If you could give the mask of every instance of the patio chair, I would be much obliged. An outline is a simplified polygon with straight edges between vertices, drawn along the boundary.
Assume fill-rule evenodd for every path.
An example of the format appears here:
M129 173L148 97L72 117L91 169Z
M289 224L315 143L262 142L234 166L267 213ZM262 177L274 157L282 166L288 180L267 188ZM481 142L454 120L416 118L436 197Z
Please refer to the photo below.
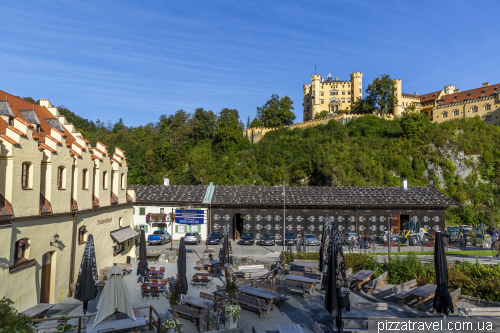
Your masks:
M157 284L159 283L157 278L153 278L152 281L152 283Z
M160 293L159 288L155 287L152 287L151 290L152 301L154 299L159 300L160 298Z
M155 271L157 269L155 267L151 267L149 268L151 271Z
M162 287L159 288L160 292L165 292L167 288L168 281L167 279L163 279L159 282L162 284L166 284L164 285L166 286Z
M165 272L165 267L160 267L160 271Z
M212 286L212 281L208 279L208 277L206 276L202 276L202 285L208 286L208 284L211 284Z
M151 292L148 288L144 286L145 287L141 287L141 291L142 301L147 301L151 296Z

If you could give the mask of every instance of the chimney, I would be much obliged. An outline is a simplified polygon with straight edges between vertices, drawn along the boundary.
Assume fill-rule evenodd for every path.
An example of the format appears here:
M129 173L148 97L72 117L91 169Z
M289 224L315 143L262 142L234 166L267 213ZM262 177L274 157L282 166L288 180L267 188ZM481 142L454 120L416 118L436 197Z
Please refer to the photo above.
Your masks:
M416 96L418 96L416 91L414 94Z
M456 89L455 88L454 93L459 93L460 91L460 89Z
M483 87L487 87L491 84L488 82L484 83L482 85Z
M430 180L430 182L429 187L435 188L434 187L433 180Z
M407 177L403 177L402 182L402 186L404 190L407 190L408 189L407 184Z
M166 176L164 178L164 186L169 186L169 178L170 177Z

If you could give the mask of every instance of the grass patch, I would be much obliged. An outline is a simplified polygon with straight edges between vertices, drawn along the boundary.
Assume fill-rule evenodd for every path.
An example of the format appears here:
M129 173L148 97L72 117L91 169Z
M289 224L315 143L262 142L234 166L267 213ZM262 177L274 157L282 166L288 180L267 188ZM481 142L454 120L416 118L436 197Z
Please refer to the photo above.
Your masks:
M448 255L457 255L478 256L492 256L492 251L490 250L475 250L473 251L446 251L447 256ZM391 256L396 255L407 255L411 254L420 255L432 255L435 253L432 251L418 251L396 252L392 252L391 250ZM387 252L380 252L376 253L370 253L367 255L377 255L388 256Z

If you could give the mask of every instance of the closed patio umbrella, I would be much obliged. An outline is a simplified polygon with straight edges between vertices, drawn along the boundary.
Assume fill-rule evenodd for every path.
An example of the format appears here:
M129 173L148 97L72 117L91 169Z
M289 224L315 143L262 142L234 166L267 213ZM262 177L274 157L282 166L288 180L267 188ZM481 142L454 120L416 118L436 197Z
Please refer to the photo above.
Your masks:
M342 321L342 309L346 309L350 311L349 290L345 273L345 266L341 240L337 223L332 223L328 249L327 274L325 300L325 309L331 313L335 310L337 310L336 319L336 326L339 332L343 332Z
M186 250L184 238L181 238L179 246L179 251L177 265L178 270L178 274L181 280L182 288L181 294L182 294L186 295L188 290L188 284L186 274Z
M331 219L327 213L323 224L322 239L320 246L319 258L320 260L319 266L322 277L321 289L326 289L327 274L326 267L327 260L328 254L328 248L330 236L329 234L331 229Z
M137 269L137 275L141 276L141 282L143 278L143 277L147 275L149 271L147 259L147 255L146 240L144 229L141 228L141 232L139 250L139 261Z
M219 257L219 265L223 267L227 267L228 265L232 264L232 258L229 256L232 251L231 246L229 240L229 226L226 224L223 229L223 238L220 246Z
M107 281L104 289L102 293L97 306L98 310L92 328L96 327L101 322L107 317L116 313L117 312L125 313L126 314L135 321L136 319L131 305L131 301L125 284L123 280L122 270L115 264L109 272L107 277Z
M322 234L319 252L319 268L320 272L323 272L324 264L324 257L323 259L324 253L324 248L323 250L325 239L326 230L325 226L328 222L329 220L329 216L330 215L326 214L323 224Z
M442 233L438 231L436 234L435 243L434 257L434 261L436 277L436 283L437 287L433 303L434 308L437 312L442 314L447 315L454 312L453 306L450 294L448 290L448 269L447 264Z
M89 301L94 300L98 292L97 289L98 276L95 253L95 248L92 234L90 234L87 239L76 285L75 294L75 298L83 302L83 308L84 314L86 314Z

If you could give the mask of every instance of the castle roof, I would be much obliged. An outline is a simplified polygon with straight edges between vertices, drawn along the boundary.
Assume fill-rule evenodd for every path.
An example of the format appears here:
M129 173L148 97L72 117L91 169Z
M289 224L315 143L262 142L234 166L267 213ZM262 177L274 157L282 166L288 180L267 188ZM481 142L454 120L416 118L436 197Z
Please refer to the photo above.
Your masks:
M440 100L442 105L446 105L454 103L477 99L483 97L488 97L499 93L500 89L500 84L491 85L486 87L482 87L450 94L444 96Z
M425 102L432 101L438 98L441 91L442 90L434 92L433 92L422 95L418 95L419 98L421 103Z

